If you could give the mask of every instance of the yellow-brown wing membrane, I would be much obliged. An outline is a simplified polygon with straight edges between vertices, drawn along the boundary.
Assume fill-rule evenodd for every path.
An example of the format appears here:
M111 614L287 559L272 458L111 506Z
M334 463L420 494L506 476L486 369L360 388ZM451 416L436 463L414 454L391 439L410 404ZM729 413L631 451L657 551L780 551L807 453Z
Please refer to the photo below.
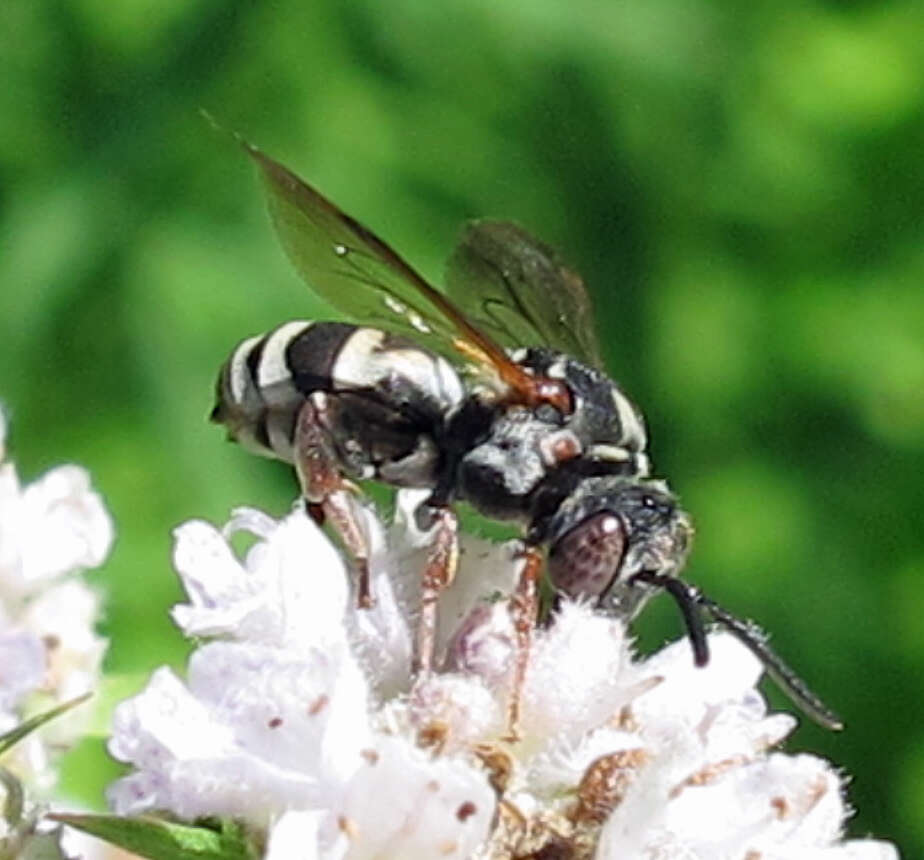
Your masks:
M561 263L553 250L514 223L492 220L479 220L468 223L447 265L446 274L447 295L459 305L473 324L504 346L549 346L596 367L601 367L600 353L594 329L591 301L580 277Z
M298 273L316 293L352 321L404 334L463 366L468 363L493 372L517 398L528 402L536 386L532 377L509 359L502 347L468 321L447 297L435 289L387 244L288 169L247 143L242 143L259 168L267 193L269 210L277 235Z

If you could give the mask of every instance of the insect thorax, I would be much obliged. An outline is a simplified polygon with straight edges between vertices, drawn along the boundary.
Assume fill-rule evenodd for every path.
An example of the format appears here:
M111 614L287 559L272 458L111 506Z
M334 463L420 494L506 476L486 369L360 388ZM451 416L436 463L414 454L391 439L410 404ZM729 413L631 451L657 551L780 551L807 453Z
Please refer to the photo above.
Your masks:
M376 329L335 322L293 321L238 345L220 373L214 419L228 426L230 437L258 453L293 462L297 415L309 398L317 405L324 430L346 475L359 479L378 479L396 486L437 487L447 501L458 495L487 515L501 519L534 520L540 507L554 508L585 476L604 473L643 478L648 472L645 429L638 411L611 379L567 356L544 348L521 350L513 357L531 373L565 381L573 396L574 410L565 416L551 406L504 405L503 399L482 390L466 392L456 371L442 358L402 337Z
M486 515L501 519L533 520L538 505L552 507L572 489L580 478L595 474L616 474L640 478L648 475L647 441L642 416L618 386L602 373L560 353L543 348L517 350L512 357L535 375L565 381L572 395L575 409L567 416L548 405L530 408L513 404L498 411L485 434L462 456L457 475L458 493Z

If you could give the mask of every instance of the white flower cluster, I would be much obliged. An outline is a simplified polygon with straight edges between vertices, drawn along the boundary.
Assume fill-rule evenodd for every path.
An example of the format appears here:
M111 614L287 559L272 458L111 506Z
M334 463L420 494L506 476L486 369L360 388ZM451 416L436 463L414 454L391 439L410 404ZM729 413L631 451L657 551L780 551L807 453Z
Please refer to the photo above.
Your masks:
M93 489L87 471L71 464L53 469L28 486L21 486L15 466L5 459L5 422L0 412L0 733L20 724L25 711L46 710L96 688L106 643L93 629L99 615L99 598L76 573L101 565L107 556L114 538L113 524L100 496ZM33 786L49 787L55 777L48 760L48 747L69 744L81 734L83 717L78 712L58 719L20 743L3 764Z
M6 422L0 409L0 734L11 730L35 713L46 711L96 688L106 643L93 629L99 615L99 598L77 574L104 562L114 538L113 524L99 495L93 490L86 470L72 465L57 467L30 485L22 487L15 466L5 458ZM24 786L41 794L53 786L56 776L51 753L73 743L85 729L88 709L79 709L60 717L25 738L3 757L3 794L7 815L0 827L0 841L8 851L17 844L16 856L50 856L58 834L50 832L35 833L32 825L39 809L29 797L21 797L24 807L18 821L11 820L8 810Z
M181 817L236 815L265 835L269 860L432 860L436 858L603 858L607 860L895 860L894 846L873 840L840 842L846 813L840 778L828 763L812 756L770 752L796 724L789 714L769 715L756 686L762 669L751 654L728 635L712 635L709 667L696 670L686 641L669 647L647 660L633 660L623 624L579 604L564 604L551 625L535 636L523 694L520 739L507 738L506 713L515 645L507 599L518 568L508 547L469 542L455 583L441 601L440 671L414 683L411 666L420 563L429 537L415 526L413 510L421 497L401 492L394 524L386 532L369 509L358 508L374 550L370 561L375 607L359 610L350 592L348 570L339 552L300 509L279 522L251 509L238 510L223 531L197 520L177 528L174 561L190 599L174 609L174 619L188 636L206 640L191 657L185 682L167 668L158 669L143 692L117 708L110 752L136 769L111 787L110 801L120 814L167 811ZM256 540L241 560L230 547L242 532Z

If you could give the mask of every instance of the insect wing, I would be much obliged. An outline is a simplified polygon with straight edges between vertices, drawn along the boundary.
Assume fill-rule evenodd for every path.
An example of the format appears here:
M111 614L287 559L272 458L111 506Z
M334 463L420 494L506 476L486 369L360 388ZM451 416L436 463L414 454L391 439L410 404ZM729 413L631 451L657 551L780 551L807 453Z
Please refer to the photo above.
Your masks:
M494 220L476 220L468 223L446 267L446 292L464 311L472 323L505 346L550 346L598 368L602 364L594 327L591 302L581 278L561 263L552 249L514 223Z
M248 151L259 167L266 190L269 210L277 234L287 255L300 275L316 293L355 322L380 326L419 337L432 335L451 342L453 328L429 307L416 282L419 276L381 240L285 167L256 149L248 146Z
M301 277L323 298L353 321L406 335L468 370L473 368L513 388L528 386L530 379L506 355L503 349L469 322L442 293L438 292L387 244L288 169L245 142L244 147L258 165L266 189L270 214L277 234L286 253Z

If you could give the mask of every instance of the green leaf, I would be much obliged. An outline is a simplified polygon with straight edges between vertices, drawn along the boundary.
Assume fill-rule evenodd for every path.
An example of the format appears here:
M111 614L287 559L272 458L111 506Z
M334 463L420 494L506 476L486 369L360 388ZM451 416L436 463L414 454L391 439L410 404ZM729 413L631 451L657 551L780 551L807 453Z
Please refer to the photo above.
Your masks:
M0 755L4 754L18 742L49 721L81 704L91 697L92 693L88 693L68 701L54 708L39 714L27 720L18 726L0 736Z
M61 835L56 831L42 834L34 833L25 838L24 843L17 847L16 860L66 860L59 841Z
M228 819L217 821L214 826L178 824L147 816L128 818L112 815L56 814L47 815L50 819L70 826L151 860L254 860L258 856L251 842L240 825Z
M22 818L24 809L24 791L18 778L5 768L0 768L0 784L3 788L5 796L2 815L9 829L13 829L18 826Z

